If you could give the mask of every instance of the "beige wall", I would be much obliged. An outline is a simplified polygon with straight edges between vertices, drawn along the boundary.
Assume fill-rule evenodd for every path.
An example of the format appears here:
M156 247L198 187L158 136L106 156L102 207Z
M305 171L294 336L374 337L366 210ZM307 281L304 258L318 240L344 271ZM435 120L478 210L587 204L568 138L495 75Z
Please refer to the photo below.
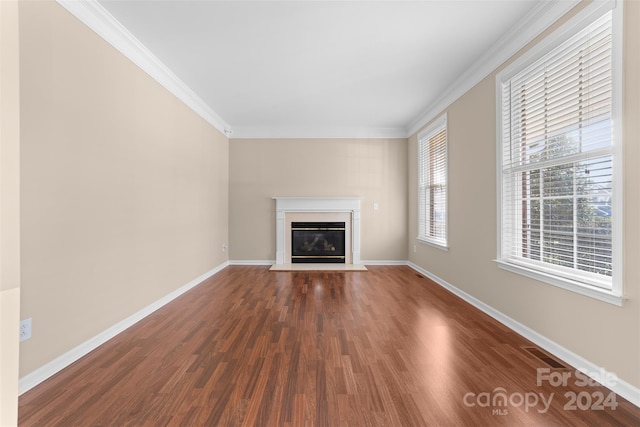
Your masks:
M18 381L20 280L20 181L20 166L19 77L18 3L14 1L0 1L0 426L9 426L17 424Z
M221 246L228 241L228 140L221 134L55 2L21 2L20 21L22 152L21 194L22 198L22 318L33 317L33 337L21 344L20 371L22 377L227 260Z
M640 262L640 170L637 166L640 162L640 129L638 125L640 94L640 64L638 52L640 36L640 2L625 2L626 9L625 30L625 143L624 147L625 223L625 291L629 298L622 308L498 269L496 262L496 155L495 72L489 76L447 108L449 139L449 226L450 250L445 252L416 242L417 228L417 140L414 134L409 141L409 219L409 246L417 245L417 253L410 253L410 260L455 286L592 362L604 367L636 387L640 387Z
M230 260L275 260L275 203L271 197L319 197L348 196L361 197L361 260L407 260L407 144L405 139L301 139L267 140L233 139L230 144ZM373 210L373 202L378 202L379 210Z

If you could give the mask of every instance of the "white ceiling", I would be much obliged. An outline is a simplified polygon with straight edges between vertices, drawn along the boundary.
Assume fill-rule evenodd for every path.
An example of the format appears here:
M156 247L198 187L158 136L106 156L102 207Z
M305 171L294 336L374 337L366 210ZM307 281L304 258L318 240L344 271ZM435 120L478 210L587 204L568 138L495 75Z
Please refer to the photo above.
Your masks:
M407 136L436 102L440 102L453 85L499 45L505 44L504 35L512 35L548 0L317 1L278 1L100 0L100 4L188 87L233 130L233 137Z

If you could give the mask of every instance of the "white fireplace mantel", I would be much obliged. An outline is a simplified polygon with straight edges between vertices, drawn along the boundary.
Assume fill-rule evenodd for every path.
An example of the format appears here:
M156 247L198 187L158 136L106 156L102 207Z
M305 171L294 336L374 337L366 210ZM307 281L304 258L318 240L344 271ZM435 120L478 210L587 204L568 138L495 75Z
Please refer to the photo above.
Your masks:
M351 213L351 259L353 264L360 264L360 198L352 197L310 198L312 197L274 197L276 204L276 264L284 264L286 259L285 248L286 235L287 231L285 224L285 218L288 213Z

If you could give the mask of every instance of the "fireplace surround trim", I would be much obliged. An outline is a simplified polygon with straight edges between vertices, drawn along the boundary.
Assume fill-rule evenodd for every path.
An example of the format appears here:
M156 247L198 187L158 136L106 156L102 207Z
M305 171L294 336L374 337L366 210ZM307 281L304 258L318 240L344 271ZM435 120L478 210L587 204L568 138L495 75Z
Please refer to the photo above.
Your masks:
M284 264L286 259L285 248L285 243L286 233L290 233L285 224L285 217L287 213L297 213L301 212L316 213L349 213L351 221L350 248L351 264L360 264L360 203L361 199L358 197L325 197L321 198L303 197L273 197L276 203L276 264Z

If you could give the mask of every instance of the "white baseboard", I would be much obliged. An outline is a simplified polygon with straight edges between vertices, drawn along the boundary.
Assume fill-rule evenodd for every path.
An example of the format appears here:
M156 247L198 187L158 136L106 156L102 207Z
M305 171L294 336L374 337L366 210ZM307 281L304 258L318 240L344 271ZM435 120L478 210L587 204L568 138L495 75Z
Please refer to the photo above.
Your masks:
M274 260L230 260L228 265L248 265L246 266L255 265L272 265L276 263L276 261Z
M34 387L76 361L96 348L115 336L165 305L223 269L230 263L226 261L223 263L156 301L97 335L23 377L19 381L19 393L22 394Z
M406 265L426 276L438 284L485 313L542 348L578 369L597 381L603 377L608 378L610 373L605 369L591 362L579 355L567 349L530 328L522 324L465 292L457 288L439 277L411 262L407 262ZM636 406L640 407L640 389L617 377L615 385L607 385L607 387L620 396L628 400Z
M408 265L406 260L361 260L358 264L365 265ZM228 265L272 265L277 262L274 260L230 260Z
M405 260L362 260L361 259L360 264L369 265L383 265L381 266L388 265L407 265L407 261Z

